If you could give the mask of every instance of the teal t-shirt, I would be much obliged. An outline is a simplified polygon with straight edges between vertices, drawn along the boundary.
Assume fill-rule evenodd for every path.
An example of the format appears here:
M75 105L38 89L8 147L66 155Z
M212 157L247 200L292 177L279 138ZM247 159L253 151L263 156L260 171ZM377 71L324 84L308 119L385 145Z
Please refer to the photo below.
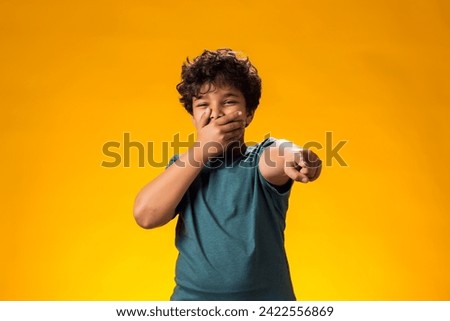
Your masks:
M207 163L188 189L177 208L178 217L176 239L176 246L179 252L176 264L176 286L170 300L295 300L284 243L285 220L292 180L282 187L276 187L267 182L260 172L258 164L262 151L274 142L274 138L268 138L261 143L247 148L246 152L237 159L218 158ZM170 161L169 166L177 159L176 154Z

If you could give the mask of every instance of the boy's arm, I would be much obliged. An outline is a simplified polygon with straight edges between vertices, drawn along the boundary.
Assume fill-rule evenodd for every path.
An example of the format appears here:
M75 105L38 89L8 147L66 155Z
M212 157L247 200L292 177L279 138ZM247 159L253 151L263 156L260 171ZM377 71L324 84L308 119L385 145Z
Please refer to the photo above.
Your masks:
M203 165L201 150L197 148L191 148L156 178L141 189L135 200L133 212L136 221L141 227L149 229L164 225L170 221L175 215L175 209L190 185L201 170Z
M274 144L264 150L259 161L259 168L262 175L269 183L279 186L286 184L290 179L304 183L316 180L320 175L322 167L321 165L321 161L316 154L309 150L303 149L291 142L284 140L277 140Z
M191 184L200 172L209 157L213 156L222 152L222 148L232 141L234 141L241 137L245 126L239 118L242 114L236 113L224 116L214 122L209 122L209 118L211 111L209 109L201 116L199 127L198 138L195 144L184 154L155 179L142 188L135 200L133 212L136 222L142 227L148 229L164 225L174 218L176 207Z

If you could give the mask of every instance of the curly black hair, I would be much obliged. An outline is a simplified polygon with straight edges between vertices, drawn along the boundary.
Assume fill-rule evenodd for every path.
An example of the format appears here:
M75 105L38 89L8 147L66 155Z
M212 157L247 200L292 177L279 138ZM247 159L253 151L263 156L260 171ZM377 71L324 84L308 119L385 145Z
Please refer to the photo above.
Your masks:
M195 58L192 62L187 58L185 63L183 63L181 75L182 81L175 87L181 96L180 101L191 115L193 113L192 108L193 98L198 97L200 89L203 84L225 85L232 86L241 91L245 99L247 112L253 113L258 106L261 95L261 80L258 75L257 70L251 63L248 57L242 58L236 55L238 53L228 48L212 51L206 50L199 56Z

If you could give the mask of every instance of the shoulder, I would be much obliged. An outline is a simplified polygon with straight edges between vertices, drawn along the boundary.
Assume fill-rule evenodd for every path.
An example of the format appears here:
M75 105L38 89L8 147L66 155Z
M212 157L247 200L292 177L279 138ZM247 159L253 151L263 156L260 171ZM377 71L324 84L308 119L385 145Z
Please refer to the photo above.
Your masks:
M266 138L261 142L254 145L249 146L247 149L245 157L251 157L256 156L259 158L266 148L274 144L277 140L278 139L271 137L267 137L269 138Z
M270 144L266 145L272 148L264 148L261 153L261 157L259 157L258 162L258 167L262 176L267 181L272 185L279 187L282 186L288 186L292 185L291 179L285 174L285 157L284 159L282 148L280 149L281 144L286 140L279 140L271 137Z
M271 193L275 193L277 197L283 194L287 195L292 185L292 180L283 177L284 169L282 161L271 155L273 148L268 148L275 146L278 139L273 137L267 137L261 142L247 148L246 156L244 160L247 166L250 166L256 169L256 174L259 181L262 186Z

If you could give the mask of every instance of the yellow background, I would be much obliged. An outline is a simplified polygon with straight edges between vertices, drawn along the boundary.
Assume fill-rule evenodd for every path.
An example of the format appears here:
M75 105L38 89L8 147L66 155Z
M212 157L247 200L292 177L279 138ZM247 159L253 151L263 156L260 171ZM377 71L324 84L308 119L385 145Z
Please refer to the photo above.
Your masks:
M293 187L287 224L286 243L296 293L299 300L450 300L449 138L450 76L450 7L447 0L397 1L224 1L0 1L0 137L1 141L0 260L0 300L167 300L172 292L176 251L174 245L174 222L156 230L139 229L132 216L132 204L139 189L164 169L147 166L139 169L135 149L131 167L104 168L101 161L112 161L102 153L102 145L109 141L123 142L123 133L130 133L132 141L155 142L156 160L162 158L161 141L171 141L177 132L184 141L194 130L188 115L179 104L175 86L179 80L182 61L207 49L230 47L248 54L263 78L263 96L254 121L247 131L245 140L260 141L266 133L301 144L314 140L325 145L325 131L333 132L333 145L345 140L349 141L339 152L349 166L341 166L335 161L324 169L320 181ZM316 151L324 159L324 149Z

